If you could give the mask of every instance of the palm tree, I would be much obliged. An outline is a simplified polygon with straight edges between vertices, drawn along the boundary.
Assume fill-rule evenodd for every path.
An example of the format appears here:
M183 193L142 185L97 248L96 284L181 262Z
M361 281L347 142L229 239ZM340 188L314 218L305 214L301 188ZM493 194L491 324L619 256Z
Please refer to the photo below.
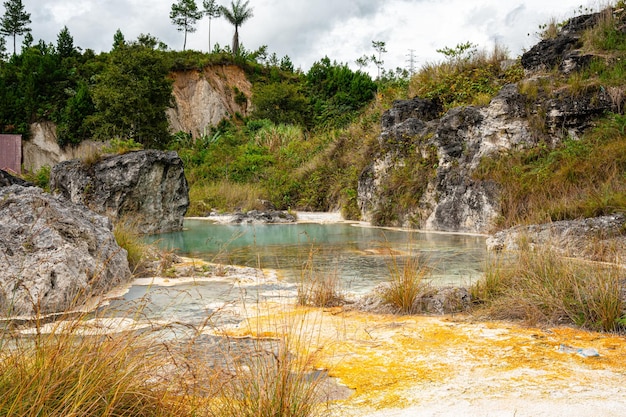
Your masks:
M252 8L248 8L249 0L245 1L242 5L242 0L236 0L236 2L231 1L231 8L229 9L223 6L220 6L220 10L222 14L229 22L235 26L235 32L233 38L232 52L234 56L237 56L239 51L239 40L238 29L242 24L253 16Z

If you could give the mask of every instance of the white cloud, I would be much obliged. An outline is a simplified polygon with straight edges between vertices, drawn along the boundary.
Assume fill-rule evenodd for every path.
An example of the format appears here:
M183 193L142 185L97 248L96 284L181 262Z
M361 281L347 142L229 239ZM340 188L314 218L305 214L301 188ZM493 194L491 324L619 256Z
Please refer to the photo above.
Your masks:
M532 36L540 25L553 17L559 20L572 16L575 9L581 4L581 0L561 0L557 2L542 0L385 0L249 0L255 16L240 28L240 40L248 50L254 50L263 44L280 57L289 55L296 67L300 67L306 71L312 63L326 56L355 67L354 62L359 56L374 54L371 40L384 41L388 52L383 57L386 68L407 67L409 51L413 49L418 65L442 59L435 49L468 41L490 49L496 41L507 47L514 56L536 43L538 38ZM54 43L60 30L67 24L77 46L93 49L98 52L110 50L115 31L120 28L127 39L135 39L140 33L151 33L174 49L182 49L183 35L170 23L169 14L173 0L24 0L25 7L31 16L34 39ZM231 43L234 28L223 19L213 19L211 26L211 40L227 46ZM188 48L208 51L208 20L204 19L197 24L197 32L188 35ZM221 0L222 5L231 1Z

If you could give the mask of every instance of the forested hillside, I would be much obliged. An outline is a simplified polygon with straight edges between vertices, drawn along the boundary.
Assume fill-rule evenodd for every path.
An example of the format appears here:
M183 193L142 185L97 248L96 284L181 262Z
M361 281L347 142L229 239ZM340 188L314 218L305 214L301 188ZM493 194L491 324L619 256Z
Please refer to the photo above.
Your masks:
M176 150L185 163L192 203L189 214L202 215L214 210L247 210L271 204L279 209L342 210L345 217L356 219L364 215L358 200L359 177L381 154L380 121L394 100L418 96L439 103L441 115L459 106L486 107L506 84L516 84L527 103L525 114L537 147L483 161L475 181L494 181L503 189L502 226L540 217L558 219L620 210L623 192L601 180L593 187L603 187L603 194L586 193L592 201L575 203L582 208L574 209L566 202L545 212L540 204L553 200L541 186L558 180L554 161L577 157L592 145L586 145L587 136L567 137L569 130L552 127L545 105L566 92L570 97L595 89L623 95L623 53L626 36L622 29L621 0L581 35L576 48L591 58L569 72L548 66L526 78L520 60L509 56L503 46L487 52L468 42L440 50L443 60L425 65L413 75L402 69L382 70L378 79L323 56L306 72L295 68L288 55L279 59L266 45L253 52L238 44L223 48L217 45L212 53L173 51L150 34L142 34L135 40L127 40L119 30L112 37L110 51L98 53L76 46L67 27L61 29L56 40L34 40L26 30L20 52L5 53L0 65L0 132L19 133L28 139L32 122L50 121L56 124L59 145L73 146L88 138L150 148ZM203 74L208 66L236 65L242 68L252 85L251 96L232 86L232 96L237 103L252 103L246 115L235 112L215 125L203 126L200 136L170 129L165 110L172 106L172 84L175 73L192 72ZM374 214L375 224L396 224L417 206L430 177L438 165L437 159L422 161L417 153L415 159L395 168L380 189L390 208ZM614 114L602 114L585 128L619 125L623 106L616 95ZM541 28L540 35L545 40L557 35L566 22L554 22ZM567 181L582 179L585 175L571 174L565 174ZM568 192L580 195L580 187L567 187ZM595 166L609 166L601 158L593 161ZM540 201L531 208L520 200ZM542 175L535 185L533 174L537 169ZM384 42L373 42L374 47L384 51ZM575 159L566 162L578 167L584 166Z

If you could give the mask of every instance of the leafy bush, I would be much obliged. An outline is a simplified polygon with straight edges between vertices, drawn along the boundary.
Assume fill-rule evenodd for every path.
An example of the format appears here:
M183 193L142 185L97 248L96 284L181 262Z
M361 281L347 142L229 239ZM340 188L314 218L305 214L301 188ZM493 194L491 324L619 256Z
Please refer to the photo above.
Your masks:
M45 191L49 191L49 185L51 169L50 165L44 165L37 171L33 173L28 172L23 175L23 178L28 181L45 190Z

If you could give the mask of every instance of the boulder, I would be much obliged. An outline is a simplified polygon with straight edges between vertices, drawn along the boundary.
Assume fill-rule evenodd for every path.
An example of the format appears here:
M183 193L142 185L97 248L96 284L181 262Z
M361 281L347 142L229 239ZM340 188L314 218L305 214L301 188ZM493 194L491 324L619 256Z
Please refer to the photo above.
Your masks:
M542 40L521 56L521 63L523 68L530 71L547 70L557 67L568 72L573 71L573 66L589 63L589 58L584 55L579 55L577 51L582 45L581 37L584 30L591 27L597 23L601 13L594 13L575 17L569 20L561 29L556 37Z
M565 256L588 259L590 260L623 263L623 255L626 251L626 214L619 213L615 214L585 219L556 221L552 223L533 225L522 225L500 231L489 237L486 242L488 250L495 251L516 251L524 247L537 250L548 249Z
M84 207L46 193L36 187L12 186L0 188L0 260L0 315L29 315L61 312L79 304L89 296L101 294L128 280L131 275L128 264L126 251L118 246L113 235L111 221L105 217L94 213Z
M12 185L20 185L26 187L30 186L34 186L34 185L26 181L14 176L3 170L0 170L0 187L8 187Z
M84 204L96 212L105 215L114 220L132 218L143 233L150 234L173 231L182 229L184 216L189 205L188 185L184 175L183 163L176 152L167 152L152 150L145 150L107 157L91 165L87 165L79 160L66 161L54 166L51 172L51 190L76 203Z

